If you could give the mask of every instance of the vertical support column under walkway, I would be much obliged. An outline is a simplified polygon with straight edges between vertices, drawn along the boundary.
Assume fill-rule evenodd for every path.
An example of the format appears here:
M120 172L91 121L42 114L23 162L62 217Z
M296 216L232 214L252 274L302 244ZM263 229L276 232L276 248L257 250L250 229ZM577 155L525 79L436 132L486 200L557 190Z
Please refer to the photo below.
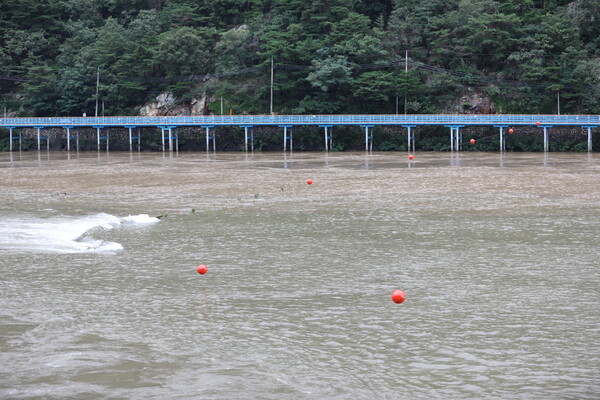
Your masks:
M163 153L165 150L165 140L168 140L168 147L170 152L172 152L174 148L173 144L173 140L175 140L175 149L178 153L178 135L173 133L172 129L177 127L175 126L160 126L161 130L162 143L162 147ZM168 136L167 134L168 131Z
M368 152L372 152L373 142L373 138L372 134L373 133L369 134L369 130L370 128L374 128L374 125L362 125L360 126L365 128L365 151Z
M407 147L408 151L414 153L415 151L415 143L414 132L412 132L412 128L416 128L416 125L405 125L403 126L407 128L407 143L408 143Z
M493 126L499 128L499 151L502 152L506 151L506 140L504 136L504 128L508 127L508 125L495 125Z
M293 150L293 135L292 130L291 132L292 126L290 125L281 125L279 126L284 128L283 143L283 151L286 152L287 150L287 144L289 140L289 144L290 152L294 151ZM290 132L288 136L287 128L290 128Z
M49 150L49 136L42 137L41 134L41 129L45 129L45 127L43 126L36 126L33 128L37 129L37 141L38 153L41 149L41 140L44 139L47 141L47 150Z
M334 126L330 125L320 125L320 127L324 128L325 152L330 151L332 148L332 131L329 130Z
M133 149L133 140L137 140L137 150L140 151L140 141L141 131L140 133L141 128L137 126L138 130L138 135L133 137L132 130L136 128L136 126L125 126L125 128L128 128L129 138L129 147L130 153Z
M251 150L253 153L254 149L253 130L253 126L243 126L244 130L244 135L245 151L248 152L248 147L249 149L248 143L250 140L251 144ZM248 131L249 127L251 129L250 136Z
M70 150L70 142L73 137L71 137L71 129L74 127L72 126L65 126L62 128L66 129L67 148L68 153ZM77 143L77 152L79 149L78 144L78 140Z
M206 131L206 148L207 154L210 150L210 142L212 139L213 148L213 152L216 152L216 133L215 131L211 137L210 133L210 129L215 127L213 126L202 126Z
M462 134L460 131L460 127L461 129L462 125L451 125L453 126L448 126L450 129L450 150L453 151L460 151L461 149Z
M105 127L103 126L94 126L95 129L96 127L97 133L97 151L100 151L100 147L101 141L102 139L106 139L106 151L109 151L109 132L108 130L106 136L101 136L100 131Z
M587 151L590 152L592 151L592 129L596 128L598 126L583 126L583 128L587 128Z
M544 152L548 152L549 150L549 143L548 130L546 130L552 126L548 126L544 125L543 128L543 140Z
M15 127L8 127L10 135L9 151L12 152L13 150L13 140L19 139L19 150L21 153L22 149L22 143L21 134L18 135L20 136L14 136L13 134L13 130L17 128Z

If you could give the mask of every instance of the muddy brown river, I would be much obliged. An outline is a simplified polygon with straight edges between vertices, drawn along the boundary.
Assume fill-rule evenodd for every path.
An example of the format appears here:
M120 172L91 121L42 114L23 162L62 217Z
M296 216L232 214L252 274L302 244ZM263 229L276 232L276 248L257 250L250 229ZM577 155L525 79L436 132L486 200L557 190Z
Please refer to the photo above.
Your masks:
M405 153L112 153L19 152L0 154L0 398L7 399L500 399L596 399L600 390L600 157L593 153L417 153L411 162ZM391 302L391 293L399 288L407 293L404 304ZM194 271L200 263L209 267L205 276Z

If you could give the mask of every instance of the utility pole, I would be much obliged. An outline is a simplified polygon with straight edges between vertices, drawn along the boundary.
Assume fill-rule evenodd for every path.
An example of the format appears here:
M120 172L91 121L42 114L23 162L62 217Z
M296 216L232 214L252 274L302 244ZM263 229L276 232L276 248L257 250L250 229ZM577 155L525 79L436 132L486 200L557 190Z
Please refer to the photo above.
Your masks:
M274 60L272 55L271 60L271 73L270 92L270 114L273 115L273 94L274 74Z
M222 95L220 99L221 101L221 110L220 114L223 115L223 98Z
M97 69L97 73L96 90L96 97L95 112L95 116L98 117L98 110L99 92L99 66Z
M557 90L557 114L559 115L561 114L560 109L560 92L561 91Z
M406 50L405 53L405 84L404 93L405 97L404 106L405 116L407 113L407 95L408 75L408 50Z

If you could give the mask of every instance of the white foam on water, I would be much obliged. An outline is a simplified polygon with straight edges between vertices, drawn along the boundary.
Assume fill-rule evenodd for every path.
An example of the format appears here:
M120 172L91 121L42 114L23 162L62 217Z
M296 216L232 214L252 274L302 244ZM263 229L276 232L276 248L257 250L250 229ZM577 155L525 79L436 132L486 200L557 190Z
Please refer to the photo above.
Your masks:
M137 215L130 215L121 219L123 222L127 222L141 224L150 224L154 223L159 222L159 219L155 217L151 217L147 214L141 214Z
M101 232L114 229L123 225L140 224L145 225L158 222L158 218L151 217L145 214L123 217L103 213L81 217L57 217L43 218L29 217L13 218L0 218L0 249L9 250L40 252L67 253L112 252L124 249L120 243L97 239L94 236Z

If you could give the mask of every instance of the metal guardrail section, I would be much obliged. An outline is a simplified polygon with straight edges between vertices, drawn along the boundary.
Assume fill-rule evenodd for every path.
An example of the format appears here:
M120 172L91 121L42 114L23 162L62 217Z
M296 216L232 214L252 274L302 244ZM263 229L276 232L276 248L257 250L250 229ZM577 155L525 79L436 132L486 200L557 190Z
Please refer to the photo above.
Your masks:
M402 126L415 125L474 126L504 126L535 125L539 123L546 126L600 126L600 115L391 115L236 115L147 117L55 117L15 118L0 118L0 127L72 127L117 126L122 127L159 126L261 126L344 125L369 126L382 125L397 125Z

